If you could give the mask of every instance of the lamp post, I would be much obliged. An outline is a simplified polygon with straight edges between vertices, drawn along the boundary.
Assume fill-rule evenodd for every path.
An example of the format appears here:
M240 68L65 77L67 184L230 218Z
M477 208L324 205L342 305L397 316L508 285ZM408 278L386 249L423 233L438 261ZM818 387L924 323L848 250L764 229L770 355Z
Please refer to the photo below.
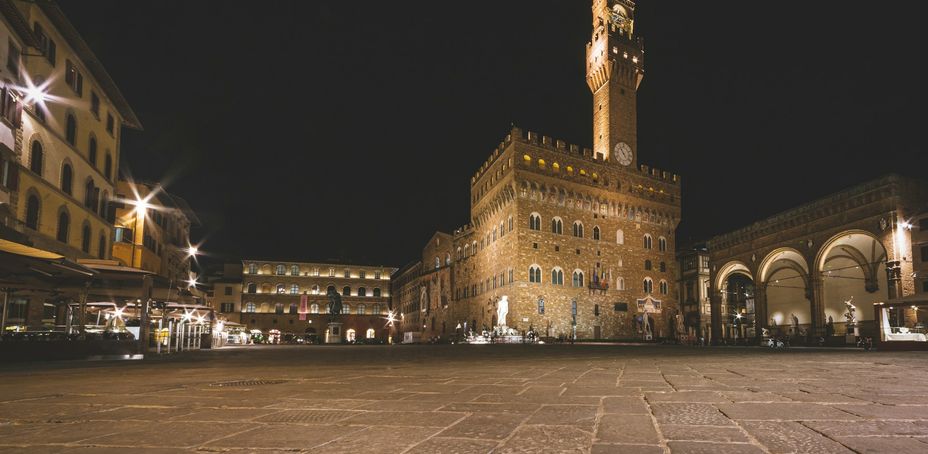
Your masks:
M135 268L137 246L139 246L139 236L143 234L139 228L140 221L143 221L147 211L151 206L148 204L147 199L142 199L137 197L135 201L128 202L135 207L134 211L135 215L132 243L132 256L130 262L131 267ZM139 267L141 267L141 261L139 257Z

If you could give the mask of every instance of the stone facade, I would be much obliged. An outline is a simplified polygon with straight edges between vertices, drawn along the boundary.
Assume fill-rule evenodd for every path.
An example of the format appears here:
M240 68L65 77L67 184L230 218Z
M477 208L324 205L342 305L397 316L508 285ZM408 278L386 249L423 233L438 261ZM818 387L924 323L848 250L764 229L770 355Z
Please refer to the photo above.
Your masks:
M176 282L185 282L191 278L190 231L192 225L199 225L199 219L182 198L167 192L160 185L141 182L130 182L120 178L117 187L117 199L124 202L114 204L116 233L112 253L113 259L120 261L123 265L146 270ZM131 204L137 199L145 201L147 208Z
M633 33L634 2L619 0L595 0L593 36L588 47L587 80L594 95L594 150L584 148L514 127L471 180L471 223L453 232L450 253L445 247L449 235L437 234L423 251L423 260L406 268L397 281L398 306L409 321L403 328L431 337L448 333L451 326L479 330L503 324L522 333L532 328L544 336L586 338L634 338L643 335L637 301L650 297L661 302L661 312L651 315L654 336L674 335L674 316L678 314L674 232L680 220L680 176L638 164L636 90L643 74L642 43ZM497 302L505 295L509 300L509 314L505 323L497 319ZM444 301L450 284L450 304Z
M387 317L390 310L390 279L396 268L342 264L249 260L243 260L242 291L240 321L250 329L259 329L266 332L274 328L284 333L324 335L329 321L327 291L330 287L342 295L343 311L337 321L342 322L346 340L352 333L356 340L371 337L387 341L394 333L387 323ZM308 297L307 320L300 320L299 310L303 294Z
M769 329L772 334L805 338L845 334L845 301L853 300L863 333L875 332L873 304L915 294L916 274L914 259L919 253L912 245L917 233L910 222L916 213L923 212L928 195L928 183L892 175L850 188L757 222L745 228L709 240L712 293L712 338L717 341L737 335L759 337L763 328ZM731 330L736 313L750 319L753 331L736 333ZM745 299L735 294L727 286L738 275L742 282L750 282ZM733 296L738 296L739 304L729 304Z
M688 335L698 338L706 338L711 330L710 278L709 253L704 243L688 248L684 248L678 251L679 279L679 299L685 327Z
M109 259L113 238L113 213L109 204L115 192L116 171L119 167L122 128L142 129L138 119L103 66L54 1L3 0L0 38L6 44L0 54L3 60L2 111L0 122L0 238L57 253L69 259ZM14 297L28 306L27 317L8 320L11 326L35 328L54 326L54 298L43 292L20 292Z

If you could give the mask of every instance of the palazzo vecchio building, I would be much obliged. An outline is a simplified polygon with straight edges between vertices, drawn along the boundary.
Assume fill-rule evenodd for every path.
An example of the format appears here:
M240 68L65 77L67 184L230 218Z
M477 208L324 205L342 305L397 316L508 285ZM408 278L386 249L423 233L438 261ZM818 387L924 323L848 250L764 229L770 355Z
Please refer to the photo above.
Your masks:
M437 232L423 249L422 259L401 269L393 278L392 305L401 317L401 330L433 337L496 326L497 303L505 296L510 303L506 325L522 333L533 328L542 336L611 339L672 336L679 325L674 233L681 216L681 177L640 163L637 136L637 90L644 76L644 45L635 32L635 3L631 0L592 0L592 37L586 48L587 82L593 95L593 149L585 148L514 127L471 179L471 223L451 233Z

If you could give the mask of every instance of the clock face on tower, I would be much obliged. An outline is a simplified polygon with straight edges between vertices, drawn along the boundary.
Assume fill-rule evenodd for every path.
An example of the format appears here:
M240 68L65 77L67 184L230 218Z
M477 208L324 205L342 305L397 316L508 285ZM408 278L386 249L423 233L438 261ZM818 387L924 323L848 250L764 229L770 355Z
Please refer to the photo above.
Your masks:
M633 161L633 154L632 150L630 146L624 142L619 142L614 149L614 153L619 163L624 166L629 166Z

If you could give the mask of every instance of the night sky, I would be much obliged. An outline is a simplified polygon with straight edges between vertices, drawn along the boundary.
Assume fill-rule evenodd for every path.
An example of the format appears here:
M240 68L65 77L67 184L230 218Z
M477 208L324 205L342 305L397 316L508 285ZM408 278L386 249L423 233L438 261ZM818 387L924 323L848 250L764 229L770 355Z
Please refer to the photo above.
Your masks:
M417 257L434 230L450 231L469 222L469 180L513 124L587 147L592 144L591 95L584 81L584 46L590 36L591 11L588 0L380 1L318 0L289 2L61 0L62 8L95 51L141 119L146 131L124 131L121 158L136 178L166 182L169 190L187 199L205 224L193 237L204 237L213 261L258 258L336 260L400 266ZM793 2L640 0L636 28L646 41L646 75L639 92L639 162L684 175L684 221L677 235L680 243L707 238L848 186L892 172L922 177L926 172L925 6L909 1L813 1Z

